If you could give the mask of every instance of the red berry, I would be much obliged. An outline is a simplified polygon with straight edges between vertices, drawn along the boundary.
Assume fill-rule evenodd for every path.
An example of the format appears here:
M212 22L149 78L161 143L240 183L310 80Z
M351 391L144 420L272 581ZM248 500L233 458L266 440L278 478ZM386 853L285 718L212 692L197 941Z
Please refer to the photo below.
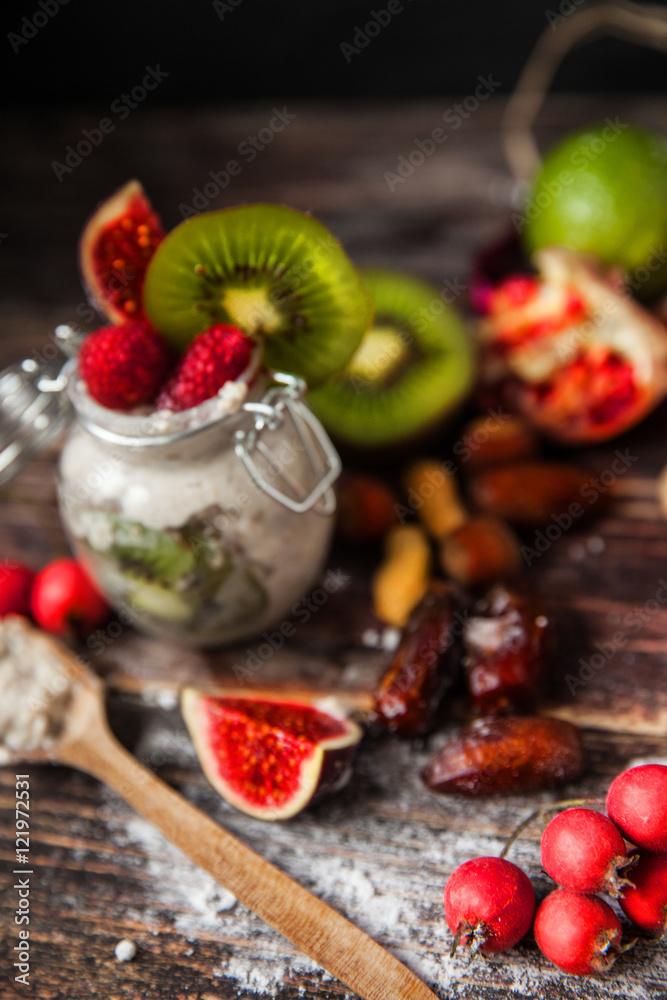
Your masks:
M111 409L125 411L154 400L168 370L170 359L168 344L162 336L144 323L129 320L122 325L102 328L86 338L79 352L79 370L90 395L100 404Z
M35 574L31 569L21 564L7 563L0 566L0 616L11 614L28 615L30 611L30 596Z
M531 882L523 871L513 863L497 857L481 857L466 862L457 868L445 885L444 902L446 919L451 932L475 954L480 951L489 954L503 951L514 946L529 930L535 909L535 895Z
M626 916L637 926L652 934L661 937L667 929L667 855L650 853L639 850L632 853L631 857L639 857L638 863L632 868L632 883L624 889L619 901Z
M667 765L649 764L628 769L616 777L610 787L607 798L607 811L609 816L618 827L625 838L637 846L656 853L667 852Z
M187 410L214 396L226 382L236 379L248 366L254 344L237 327L219 324L208 329L196 337L179 363L174 373L159 395L157 408L175 411Z
M539 906L535 919L534 932L538 947L547 958L564 971L576 975L588 975L607 971L621 952L621 925L610 906L600 898L561 888L548 895Z
M35 578L31 600L31 612L37 624L48 632L68 637L81 637L103 622L109 613L109 607L77 560L64 558L54 561L42 569Z
M583 893L606 892L617 897L626 881L618 878L619 870L630 865L624 841L615 825L603 814L585 808L571 808L554 817L546 827L541 842L541 859L543 868L560 886Z

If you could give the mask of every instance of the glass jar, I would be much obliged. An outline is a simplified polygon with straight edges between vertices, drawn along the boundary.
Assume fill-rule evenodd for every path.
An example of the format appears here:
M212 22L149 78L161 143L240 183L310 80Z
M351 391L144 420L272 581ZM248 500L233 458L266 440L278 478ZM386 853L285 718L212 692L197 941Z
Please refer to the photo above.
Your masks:
M61 453L58 493L62 519L75 551L109 601L143 631L190 645L203 646L226 644L258 634L278 622L307 591L321 571L331 538L335 500L331 487L340 470L340 461L324 430L301 401L306 385L287 375L257 376L257 365L196 409L175 414L158 411L141 416L123 414L100 407L89 397L72 361L66 382L76 417Z

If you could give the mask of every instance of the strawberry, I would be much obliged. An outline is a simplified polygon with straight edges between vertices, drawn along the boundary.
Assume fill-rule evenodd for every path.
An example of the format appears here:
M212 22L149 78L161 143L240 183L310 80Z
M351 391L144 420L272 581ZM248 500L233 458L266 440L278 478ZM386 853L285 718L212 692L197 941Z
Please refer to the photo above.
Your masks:
M169 380L160 393L157 402L157 408L179 411L194 407L214 396L226 382L237 378L248 367L253 347L252 341L235 326L217 324L204 331L194 339Z
M104 406L112 409L126 411L136 406L152 402L166 376L170 362L169 346L162 336L144 323L131 320L121 325L105 327L93 333L84 341L79 354L79 370L91 397Z

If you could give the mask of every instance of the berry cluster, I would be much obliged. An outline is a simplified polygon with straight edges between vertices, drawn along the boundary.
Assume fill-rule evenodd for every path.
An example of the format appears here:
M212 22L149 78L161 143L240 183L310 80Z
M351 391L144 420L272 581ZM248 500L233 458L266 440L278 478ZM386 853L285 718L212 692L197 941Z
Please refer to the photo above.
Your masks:
M28 567L15 563L5 563L0 569L0 617L11 614L23 615L32 618L38 626L49 632L70 639L82 638L109 616L109 607L90 579L84 569L75 559L63 558L49 563L36 574Z
M157 408L175 411L189 409L214 396L226 382L237 378L248 366L252 351L252 342L238 328L220 323L197 335L182 357L173 366L170 347L166 339L143 321L128 320L120 325L102 328L89 336L82 345L79 356L79 370L91 397L105 407L122 411L157 401Z
M560 886L544 898L535 912L535 893L524 871L504 858L487 857L474 859L458 867L445 886L445 916L455 938L452 952L460 941L474 953L490 954L511 948L526 934L534 920L534 935L541 952L563 971L577 975L599 974L608 970L626 947L621 946L622 926L613 908L596 893L612 895L631 922L649 935L661 937L667 929L667 765L647 764L624 771L611 783L606 802L608 816L586 808L569 808L550 821L541 838L541 859L544 870Z

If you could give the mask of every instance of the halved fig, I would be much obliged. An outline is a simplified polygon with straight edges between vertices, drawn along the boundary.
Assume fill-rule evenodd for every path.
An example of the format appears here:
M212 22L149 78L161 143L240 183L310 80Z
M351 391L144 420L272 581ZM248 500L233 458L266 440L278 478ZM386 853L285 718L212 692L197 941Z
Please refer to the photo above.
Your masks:
M478 324L483 343L482 388L500 387L505 404L523 415L534 427L561 443L573 445L607 440L640 422L662 399L667 391L667 331L662 323L629 296L614 273L602 274L590 260L560 247L548 247L533 257L539 275L514 274L496 285L486 315Z
M226 801L247 814L265 820L283 820L291 818L323 794L339 790L349 779L353 757L362 735L361 729L346 716L341 706L329 697L325 700L275 696L239 697L237 692L211 694L187 687L182 693L181 708L204 773L213 786Z
M146 270L154 252L165 236L160 220L149 202L139 181L131 180L98 206L84 228L80 241L79 256L82 279L94 305L102 315L119 324L129 319L145 319L143 307L143 288Z

